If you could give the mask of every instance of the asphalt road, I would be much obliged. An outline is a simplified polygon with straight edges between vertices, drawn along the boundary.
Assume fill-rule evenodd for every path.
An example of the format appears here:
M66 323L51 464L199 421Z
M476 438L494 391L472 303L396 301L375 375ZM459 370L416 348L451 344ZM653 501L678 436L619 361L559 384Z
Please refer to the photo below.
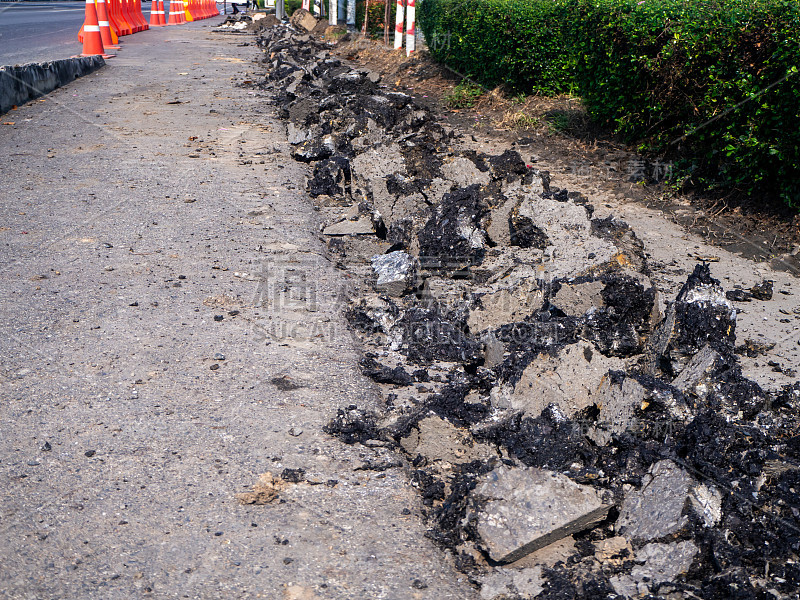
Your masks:
M0 66L63 59L80 53L81 45L77 39L77 34L83 23L85 7L84 2L0 2ZM144 17L149 21L150 2L142 2Z
M27 2L7 3L0 3L0 66L67 58L80 52L81 47L77 39L77 34L83 22L84 14L84 2Z

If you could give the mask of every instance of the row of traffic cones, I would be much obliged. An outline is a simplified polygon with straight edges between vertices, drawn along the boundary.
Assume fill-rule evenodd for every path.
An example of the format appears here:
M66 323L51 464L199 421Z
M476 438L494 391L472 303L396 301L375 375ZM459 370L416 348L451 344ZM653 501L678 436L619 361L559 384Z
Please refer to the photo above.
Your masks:
M106 50L119 48L117 44L119 36L128 35L158 26L181 24L191 21L204 19L219 15L215 0L169 0L169 14L165 13L164 0L152 0L150 22L145 21L141 7L141 0L86 0L84 24L79 33L78 38L83 44L82 56L100 55L110 59L114 54L108 54Z

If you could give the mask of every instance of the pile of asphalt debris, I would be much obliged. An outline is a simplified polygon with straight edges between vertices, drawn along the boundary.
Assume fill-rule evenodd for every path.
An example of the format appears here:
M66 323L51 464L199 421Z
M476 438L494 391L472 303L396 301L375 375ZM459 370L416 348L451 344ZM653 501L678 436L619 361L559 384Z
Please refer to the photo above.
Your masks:
M598 219L586 197L550 186L548 173L535 170L514 150L493 156L469 149L469 139L442 124L408 95L388 90L376 73L354 69L331 55L329 46L284 24L263 31L259 40L268 74L260 85L271 93L297 160L309 163L308 192L327 223L322 231L334 260L364 282L346 313L365 350L361 367L382 389L386 408L376 413L352 405L342 408L325 429L345 442L362 444L387 457L373 468L394 467L400 452L423 501L430 537L442 546L487 599L606 597L789 598L800 590L800 469L800 437L797 432L800 382L770 394L741 374L736 343L736 310L707 264L698 265L675 298L666 298L652 285L643 244L625 223L613 217ZM767 298L772 291L766 283L750 293L753 298Z

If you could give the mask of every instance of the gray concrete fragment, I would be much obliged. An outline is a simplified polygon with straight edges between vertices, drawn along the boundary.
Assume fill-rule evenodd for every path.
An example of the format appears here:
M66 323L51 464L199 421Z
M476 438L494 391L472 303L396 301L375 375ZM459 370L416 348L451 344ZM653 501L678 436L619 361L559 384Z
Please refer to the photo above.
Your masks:
M587 342L581 340L562 349L556 357L541 356L526 367L520 379L507 399L511 408L524 411L531 416L538 416L544 408L551 404L556 404L568 416L601 401L600 391L609 370L621 370L625 368L625 363L622 359L604 356L598 352Z
M601 293L605 285L598 280L576 284L571 284L563 283L558 291L550 301L550 303L561 310L566 314L570 316L581 316L591 309L603 307L604 303Z
M673 380L672 385L684 393L691 394L701 399L705 399L714 384L710 376L723 365L724 360L720 354L707 344L696 354L690 360L678 376Z
M407 210L395 212L396 197L388 192L386 182L387 177L394 174L404 175L406 171L405 161L398 145L394 143L387 146L375 147L363 152L351 160L351 167L354 187L360 188L365 195L372 194L373 207L381 214L387 227L393 222L407 216Z
M620 435L633 424L635 410L640 407L647 394L647 390L633 378L625 376L620 383L609 377L604 378L598 390L596 403L600 411L596 424L587 431L587 436L599 445L605 445L611 441L613 435Z
M588 271L592 266L611 261L617 253L617 248L609 241L589 235L591 225L584 208L571 202L560 202L551 198L547 199L527 194L523 199L518 210L530 215L535 226L547 236L548 244L546 252L550 259L546 264L548 275L555 277L574 277Z
M293 122L288 122L287 127L287 136L290 144L297 145L307 141L313 136L309 129L305 129L298 127Z
M534 598L544 590L544 580L541 567L536 567L519 570L513 569L497 568L481 581L481 600L499 600L511 597L527 600Z
M630 492L624 500L617 523L620 533L629 539L647 541L660 538L677 532L687 524L688 518L682 514L690 489L694 482L691 476L670 460L663 460L653 464L644 479L641 489Z
M504 344L498 340L496 336L492 333L487 333L481 340L484 345L484 366L487 368L491 368L499 364L504 360L505 352Z
M505 286L495 285L493 291L476 295L475 305L470 311L468 322L471 331L478 332L488 329L494 329L502 325L523 320L527 316L542 307L544 299L544 293L539 284L534 278L519 281L515 286Z
M290 24L300 31L311 31L316 27L318 20L308 11L301 8L295 11L290 18Z
M504 563L516 561L532 552L588 527L605 517L610 507L604 504L598 492L590 487L577 484L563 475L535 468L510 468L503 466L486 475L473 491L474 498L485 501L479 513L468 512L467 518L475 518L477 530L486 549L494 560Z
M632 568L631 575L632 579L637 582L648 582L656 584L666 582L674 581L676 577L687 571L690 567L698 549L692 541L687 540L679 543L664 544L660 543L652 543L645 546L636 552L636 561L645 563Z
M372 220L368 217L362 217L355 221L346 220L335 223L326 227L323 231L324 235L335 236L360 235L369 235L374 234L374 230Z
M397 251L386 254L374 256L371 261L373 270L377 276L375 287L378 292L385 293L391 296L399 297L403 295L415 285L417 270L416 261L412 256L402 251Z
M518 201L516 198L511 198L490 212L490 222L487 227L487 235L496 245L509 246L511 242L511 237L509 227L509 218L512 211Z
M616 593L623 598L636 598L648 594L649 590L646 584L637 582L630 575L624 574L609 577L609 582Z
M401 446L411 456L421 455L431 461L442 461L453 464L470 462L474 460L485 460L498 454L488 445L474 442L468 432L460 429L435 415L421 420L409 436L401 440Z
M466 187L476 183L484 185L489 183L489 176L488 172L481 172L470 159L462 157L454 157L453 159L443 164L441 168L442 173L446 180L457 188Z

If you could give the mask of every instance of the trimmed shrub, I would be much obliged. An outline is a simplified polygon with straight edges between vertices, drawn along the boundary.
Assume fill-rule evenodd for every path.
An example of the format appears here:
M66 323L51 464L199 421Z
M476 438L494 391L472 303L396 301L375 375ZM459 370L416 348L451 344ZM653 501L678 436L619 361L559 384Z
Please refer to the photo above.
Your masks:
M512 89L545 93L562 93L574 89L574 52L566 51L563 40L568 37L577 4L571 0L425 0L420 5L418 18L432 55L452 68L489 86L504 85Z
M800 41L800 5L784 0L427 0L421 4L420 22L435 58L487 85L504 84L512 89L546 93L578 93L591 116L647 150L677 161L684 174L690 174L694 183L710 187L735 187L753 195L768 194L800 208Z

